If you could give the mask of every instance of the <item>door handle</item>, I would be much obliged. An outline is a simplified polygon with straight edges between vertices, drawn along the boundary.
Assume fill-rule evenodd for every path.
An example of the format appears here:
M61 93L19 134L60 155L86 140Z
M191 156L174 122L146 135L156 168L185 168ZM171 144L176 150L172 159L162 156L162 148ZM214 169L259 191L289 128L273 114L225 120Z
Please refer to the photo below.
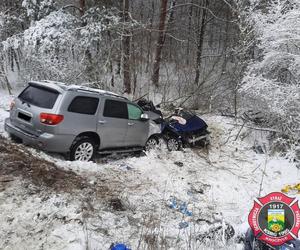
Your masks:
M129 126L132 126L136 123L128 123Z
M108 122L104 120L100 120L101 121L97 121L99 122L97 123L104 124Z

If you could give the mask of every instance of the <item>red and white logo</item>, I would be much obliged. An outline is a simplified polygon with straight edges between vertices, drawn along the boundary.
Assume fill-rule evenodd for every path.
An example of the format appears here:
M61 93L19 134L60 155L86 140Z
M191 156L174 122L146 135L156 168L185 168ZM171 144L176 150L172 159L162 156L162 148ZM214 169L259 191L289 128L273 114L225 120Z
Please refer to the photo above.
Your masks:
M249 214L248 219L249 224L256 238L272 246L278 246L282 245L290 240L297 239L300 228L300 211L297 199L289 197L282 193L278 192L273 192L261 198L255 199L253 207Z

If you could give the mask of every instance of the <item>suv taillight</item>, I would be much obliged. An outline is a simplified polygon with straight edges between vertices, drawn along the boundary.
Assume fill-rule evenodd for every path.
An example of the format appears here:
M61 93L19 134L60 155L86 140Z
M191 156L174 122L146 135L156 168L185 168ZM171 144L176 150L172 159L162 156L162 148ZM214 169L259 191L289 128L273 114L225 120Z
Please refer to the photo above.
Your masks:
M40 122L44 124L51 125L56 125L63 121L64 117L63 115L52 114L46 113L41 113L40 116Z

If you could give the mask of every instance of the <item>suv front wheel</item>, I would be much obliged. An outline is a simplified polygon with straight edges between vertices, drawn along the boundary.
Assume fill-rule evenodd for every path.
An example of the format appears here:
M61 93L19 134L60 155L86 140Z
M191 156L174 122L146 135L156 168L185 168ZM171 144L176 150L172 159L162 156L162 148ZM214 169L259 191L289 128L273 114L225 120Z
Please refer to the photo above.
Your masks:
M73 161L89 161L93 160L94 157L96 152L96 146L95 141L88 137L80 137L76 140L75 140L71 148L70 153L70 160Z
M148 151L155 149L159 143L159 139L155 136L151 136L147 141L145 146L145 150Z

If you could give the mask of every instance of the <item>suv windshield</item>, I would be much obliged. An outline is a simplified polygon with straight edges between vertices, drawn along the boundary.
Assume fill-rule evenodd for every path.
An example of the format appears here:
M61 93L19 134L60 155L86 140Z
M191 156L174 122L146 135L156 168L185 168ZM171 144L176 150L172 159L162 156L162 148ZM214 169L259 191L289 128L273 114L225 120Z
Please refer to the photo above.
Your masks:
M19 99L24 102L43 108L52 109L56 101L59 94L57 91L46 88L45 88L38 86L29 85L19 96Z

